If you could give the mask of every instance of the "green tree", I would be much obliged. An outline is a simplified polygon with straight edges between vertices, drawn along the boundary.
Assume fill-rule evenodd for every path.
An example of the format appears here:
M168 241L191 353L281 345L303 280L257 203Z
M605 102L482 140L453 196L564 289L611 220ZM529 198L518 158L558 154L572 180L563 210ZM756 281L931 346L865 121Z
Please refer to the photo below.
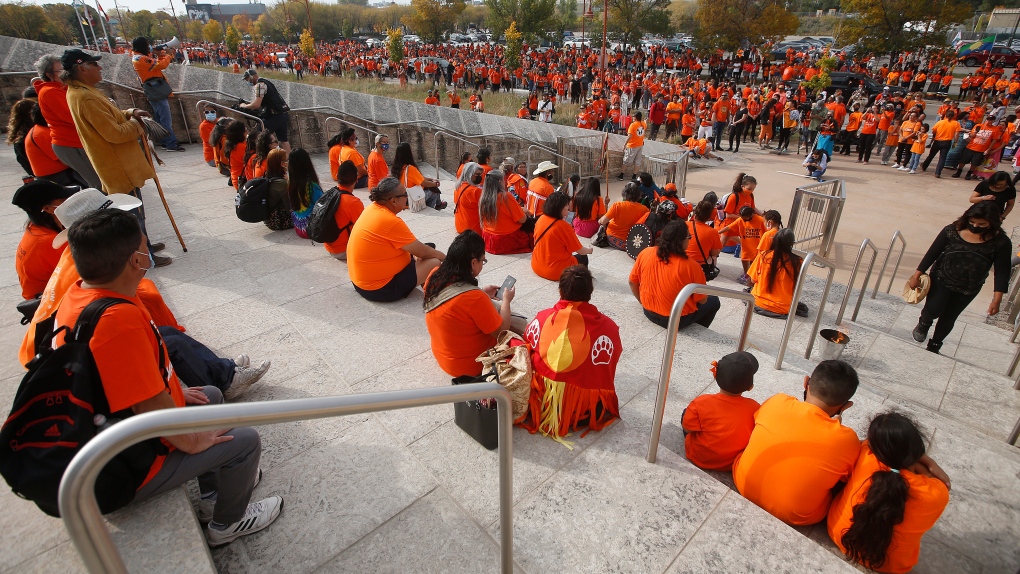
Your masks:
M387 45L389 56L389 60L394 63L399 63L404 57L403 34L401 28L395 28L387 31Z
M185 26L185 32L188 39L198 42L202 41L203 37L203 23L199 20L189 20Z
M516 22L511 22L508 28L503 32L506 39L506 47L504 51L504 58L506 65L508 71L512 73L516 70L521 67L521 54L523 47L523 36L518 30L516 26Z
M699 0L696 15L698 26L695 37L699 45L705 48L721 48L727 50L737 50L745 40L757 46L768 40L776 40L795 32L800 24L797 17L786 9L784 3L779 0Z
M306 28L301 33L298 45L300 50L305 56L310 58L315 56L316 51L315 44L315 40L310 30Z
M209 22L204 25L202 30L203 36L207 42L216 44L222 41L224 36L222 24L215 20L209 20Z
M129 20L122 27L128 35L124 38L129 42L136 37L144 37L148 38L153 36L153 28L157 26L158 20L154 14L147 10L139 10L131 14Z
M577 25L579 20L577 12L578 6L577 0L558 0L556 5L554 23L556 31L558 35L558 39L563 37L566 30L574 30Z
M46 35L51 37L50 42L68 45L76 43L80 34L77 22L77 18L72 7L67 4L46 4L41 7L46 14L47 18L49 22L47 26Z
M554 22L556 5L556 0L485 0L485 4L489 10L487 22L491 31L496 38L501 37L512 22L516 22L518 31L521 31L529 42L534 42L537 38L546 36L557 27Z
M353 22L349 19L344 19L342 23L342 35L347 38L350 38L354 36L354 27Z
M46 13L41 7L34 5L28 5L17 3L0 4L0 34L15 37L41 41L46 41L45 29L49 23Z
M671 27L676 31L685 33L694 34L698 28L696 14L698 6L697 3L686 0L673 0L669 7Z
M884 53L894 57L904 51L914 51L929 45L946 45L948 28L969 18L972 12L971 6L957 0L939 0L933 3L929 0L842 0L842 10L848 14L839 30L840 40L849 42L860 41L865 52Z
M666 34L671 31L669 7L669 0L609 0L609 28L610 36L623 44L624 48L638 44L644 34Z
M232 24L227 24L224 41L229 54L236 54L242 39L240 34Z
M233 16L232 22L233 27L242 35L250 33L250 26L251 22L249 17L245 14L238 14Z
M831 57L827 57L819 60L817 64L821 72L811 80L801 83L806 87L814 91L823 90L827 88L832 83L830 73L836 66L837 62L835 58Z
M421 37L423 41L437 43L442 41L445 33L453 30L459 14L465 9L465 0L412 0L414 12L407 16L404 21L411 29Z

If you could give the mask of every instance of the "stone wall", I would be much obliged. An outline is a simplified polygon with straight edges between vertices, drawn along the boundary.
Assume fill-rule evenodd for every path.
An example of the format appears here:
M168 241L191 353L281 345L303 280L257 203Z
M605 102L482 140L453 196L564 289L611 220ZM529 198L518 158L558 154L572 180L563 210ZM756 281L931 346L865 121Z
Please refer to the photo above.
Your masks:
M285 81L273 81L294 112L291 113L290 141L293 147L302 147L313 153L326 151L326 141L347 125L358 128L362 151L370 148L375 133L385 133L391 140L390 156L399 142L410 142L416 158L452 172L456 170L461 154L466 151L475 152L479 146L490 147L494 161L510 156L533 165L546 159L558 163L566 174L578 171L578 165L555 157L540 147L561 151L580 162L582 174L594 173L594 152L562 144L563 138L599 135L589 130L429 105L422 103ZM237 74L190 66L172 65L165 74L177 92L171 103L175 133L184 141L198 142L198 125L202 117L195 105L204 98L226 106L251 97L251 87ZM0 36L0 71L10 72L32 70L35 60L47 53L60 54L66 47L4 36ZM102 64L104 80L132 88L140 86L128 55L103 54ZM0 120L5 126L11 105L19 99L31 76L0 76ZM149 107L141 92L104 82L101 86L121 107ZM611 173L619 170L625 136L611 135L609 144ZM677 146L658 142L646 142L644 153L649 155L679 151ZM599 138L589 138L584 144L590 146ZM342 120L326 122L331 115Z

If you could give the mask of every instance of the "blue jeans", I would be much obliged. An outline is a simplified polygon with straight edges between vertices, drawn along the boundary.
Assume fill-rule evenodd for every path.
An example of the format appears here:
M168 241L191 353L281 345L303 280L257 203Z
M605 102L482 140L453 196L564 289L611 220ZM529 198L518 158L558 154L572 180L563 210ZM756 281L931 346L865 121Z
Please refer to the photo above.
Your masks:
M172 327L163 326L157 328L166 346L171 363L181 382L189 387L201 387L212 386L226 392L232 382L236 365L233 360L220 358L204 345L182 332Z
M726 130L727 123L725 122L716 121L713 125L713 132L714 138L713 149L718 150L721 148L722 143L723 139L723 135Z
M916 170L920 162L921 153L912 153L909 161L908 168L911 170Z
M813 171L809 171L809 175L813 178L821 182L821 178L825 171L826 170L815 170Z
M169 149L175 149L180 145L174 133L172 127L172 119L170 109L169 100L165 99L158 101L150 101L153 111L154 118L158 123L169 131L169 134L160 144Z

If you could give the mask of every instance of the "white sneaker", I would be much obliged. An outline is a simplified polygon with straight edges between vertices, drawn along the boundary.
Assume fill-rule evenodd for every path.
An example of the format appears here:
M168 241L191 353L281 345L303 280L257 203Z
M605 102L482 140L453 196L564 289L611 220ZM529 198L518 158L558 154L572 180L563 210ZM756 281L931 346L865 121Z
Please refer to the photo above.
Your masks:
M212 521L214 509L217 498L214 496L210 498L200 498L198 502L196 512L199 523L206 524ZM261 480L263 474L261 468L259 468L252 488L257 487Z
M886 166L884 165L888 165L888 162L887 161L883 161L882 160L881 165Z
M910 171L908 170L910 169L905 166L901 166L899 169L899 171Z
M267 359L262 362L258 367L246 366L245 367L237 366L230 385L223 394L226 400L233 400L239 397L257 382L261 379L271 366L271 361Z
M901 166L897 163L894 163L892 166L893 169L899 169L900 167Z
M223 546L242 536L249 535L264 529L274 522L281 512L284 502L281 497L274 496L249 504L244 515L241 520L227 526L222 530L212 528L211 525L206 527L207 544L212 548Z
M250 366L250 357L246 354L241 354L236 358L234 360L235 366L240 367L246 367Z
M909 171L909 174L916 174L916 170L913 170L913 169Z

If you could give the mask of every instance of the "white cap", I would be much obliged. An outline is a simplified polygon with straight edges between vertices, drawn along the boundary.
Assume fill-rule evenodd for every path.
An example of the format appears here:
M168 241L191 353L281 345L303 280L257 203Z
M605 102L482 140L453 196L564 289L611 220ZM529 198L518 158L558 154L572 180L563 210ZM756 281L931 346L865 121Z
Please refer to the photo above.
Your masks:
M126 211L142 206L142 201L130 195L120 193L108 195L95 188L87 188L71 196L54 210L54 215L64 228L53 240L52 245L56 249L67 242L67 229L74 223L86 215L102 209L114 208Z

